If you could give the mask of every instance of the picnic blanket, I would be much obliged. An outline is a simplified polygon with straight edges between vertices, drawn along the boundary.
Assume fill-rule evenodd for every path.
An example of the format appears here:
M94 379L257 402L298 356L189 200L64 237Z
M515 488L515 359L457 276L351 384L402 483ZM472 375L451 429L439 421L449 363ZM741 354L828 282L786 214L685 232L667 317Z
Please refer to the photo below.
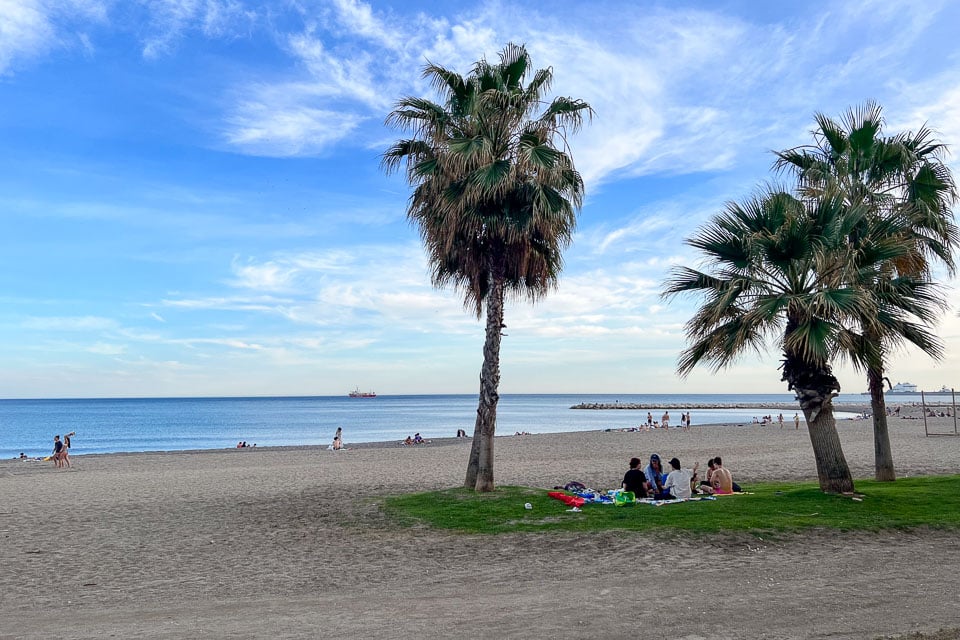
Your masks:
M569 506L578 508L587 503L615 505L623 506L632 502L616 499L623 490L611 490L604 493L593 489L585 488L578 491L569 492L553 491L548 492L548 496L561 501ZM736 492L738 493L707 495L694 495L689 498L683 499L678 498L665 500L658 500L651 498L636 499L632 504L644 504L658 507L666 505L677 504L685 502L714 501L720 496L733 495L751 495L750 492Z

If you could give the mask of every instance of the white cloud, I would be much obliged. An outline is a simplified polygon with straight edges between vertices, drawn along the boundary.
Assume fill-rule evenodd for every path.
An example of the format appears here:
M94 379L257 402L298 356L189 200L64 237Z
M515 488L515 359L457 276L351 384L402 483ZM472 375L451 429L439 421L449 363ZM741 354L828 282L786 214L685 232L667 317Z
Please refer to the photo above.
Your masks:
M288 100L284 99L277 103L253 99L240 104L234 113L226 119L231 128L225 132L226 140L244 152L253 155L284 157L319 154L349 135L362 120L360 115L288 104Z
M101 331L115 329L118 325L116 321L109 318L93 316L79 316L75 317L33 317L25 319L22 323L23 328L35 330L55 332L70 332Z
M0 0L0 74L7 72L16 60L35 57L44 53L55 45L55 31L44 8L43 3L38 0Z
M296 273L295 269L284 267L273 262L260 265L241 265L234 263L232 268L237 277L229 283L235 287L270 291L280 291L289 289L292 280Z
M256 11L248 8L241 2L234 0L141 0L149 12L151 29L145 35L142 53L145 58L152 59L170 54L185 35L195 29L210 38L229 38L247 35L257 19Z
M352 33L380 43L389 49L399 48L402 42L397 32L383 20L376 16L370 4L353 0L334 0L333 4L337 11L342 25L348 28Z
M106 343L98 342L86 348L88 352L100 355L116 356L124 353L126 349L123 345L110 344Z

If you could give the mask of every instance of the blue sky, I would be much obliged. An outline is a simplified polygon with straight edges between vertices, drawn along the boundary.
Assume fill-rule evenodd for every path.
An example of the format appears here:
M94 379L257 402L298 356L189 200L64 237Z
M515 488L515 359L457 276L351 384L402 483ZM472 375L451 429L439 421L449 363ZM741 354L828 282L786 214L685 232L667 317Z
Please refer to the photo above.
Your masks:
M585 99L597 116L572 142L574 158L587 183L587 195L559 288L537 306L514 301L507 308L501 390L507 393L786 392L777 372L778 354L748 358L715 376L705 369L681 381L674 371L692 301L661 302L659 288L671 264L697 264L683 239L730 200L742 199L771 177L772 151L807 143L815 111L835 116L871 98L883 104L889 133L929 124L946 143L960 144L960 49L955 45L960 4L953 2L723 2L418 2L182 0L0 0L0 397L240 395L338 395L357 386L384 394L477 392L484 328L454 292L433 290L418 235L404 218L408 189L401 177L382 174L378 155L403 133L386 128L383 120L399 96L431 94L419 74L426 59L467 73L473 60L494 57L506 42L527 43L536 68L553 66L555 93ZM941 364L909 351L897 354L888 375L928 389L960 385L960 307L955 289L940 329L948 354ZM841 366L837 371L846 392L865 390L861 376Z

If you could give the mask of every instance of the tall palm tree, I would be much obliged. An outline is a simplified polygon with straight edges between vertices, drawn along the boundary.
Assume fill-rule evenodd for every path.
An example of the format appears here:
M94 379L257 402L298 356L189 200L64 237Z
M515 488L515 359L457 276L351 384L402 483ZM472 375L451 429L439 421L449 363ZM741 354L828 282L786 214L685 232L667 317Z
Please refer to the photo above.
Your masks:
M782 191L769 190L741 203L732 203L685 242L703 254L710 270L704 272L681 266L670 271L663 295L694 294L704 298L699 309L686 325L689 346L679 357L678 372L685 375L702 362L717 370L733 363L745 350L763 351L772 339L783 353L782 378L795 393L807 422L821 489L826 492L852 492L853 482L837 432L832 400L841 388L832 372L831 359L838 353L840 340L849 318L870 312L874 300L857 289L844 285L843 272L856 266L849 260L836 260L849 245L849 235L863 217L863 208L846 206L840 197L825 197L811 204Z
M493 451L500 372L499 364L505 297L508 293L535 301L555 286L562 266L562 252L569 244L583 196L583 181L575 169L565 136L577 130L593 110L585 101L562 97L545 101L553 79L550 68L531 72L531 60L524 46L509 44L500 52L498 64L480 60L466 77L436 64L428 64L423 71L443 100L442 104L418 97L403 97L386 119L389 124L412 131L412 137L395 142L383 155L383 166L389 174L405 164L407 181L413 188L406 215L417 226L429 257L434 286L452 285L464 295L464 304L480 318L486 308L486 323L477 418L464 486L481 491L494 490Z
M779 152L775 167L795 173L803 197L818 199L825 193L839 192L847 204L867 207L867 216L850 237L855 246L876 232L868 227L877 225L897 236L913 250L876 268L857 284L876 296L879 309L900 306L892 315L883 313L859 318L861 338L848 340L849 356L856 366L866 372L873 416L875 449L875 479L889 482L896 478L889 439L883 385L886 361L892 347L909 342L938 360L943 352L941 343L929 329L947 302L929 282L932 260L940 262L953 272L955 265L953 255L960 237L950 209L957 197L952 175L943 162L944 146L935 140L928 128L887 137L882 136L883 121L881 106L869 102L857 109L850 109L839 122L819 113L815 115L814 143ZM916 300L909 300L908 291L917 293ZM920 286L907 286L907 281ZM896 220L896 225L884 224Z

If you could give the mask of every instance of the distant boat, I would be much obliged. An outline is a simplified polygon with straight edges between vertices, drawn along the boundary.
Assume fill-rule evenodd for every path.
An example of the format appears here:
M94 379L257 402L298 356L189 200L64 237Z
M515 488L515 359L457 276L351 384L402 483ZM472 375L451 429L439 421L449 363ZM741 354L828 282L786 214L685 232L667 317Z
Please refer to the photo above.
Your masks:
M924 391L923 393L926 395L951 395L954 393L953 390L944 385L940 390L936 391Z
M903 383L899 382L886 392L888 394L917 394L917 385L909 383Z
M906 394L917 394L918 392L917 385L910 383L904 383L899 382L884 393L889 395ZM870 395L869 391L863 393L860 395Z
M372 391L368 391L362 392L357 388L348 394L351 398L376 398L376 393Z

